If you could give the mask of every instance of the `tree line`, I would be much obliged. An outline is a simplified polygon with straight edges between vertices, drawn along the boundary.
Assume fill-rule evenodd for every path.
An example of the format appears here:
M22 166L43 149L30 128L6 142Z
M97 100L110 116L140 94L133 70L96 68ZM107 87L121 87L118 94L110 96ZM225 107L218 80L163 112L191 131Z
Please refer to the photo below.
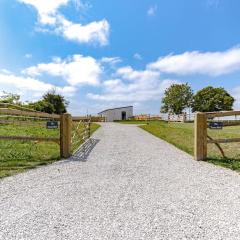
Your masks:
M43 95L40 100L32 102L22 102L20 98L20 95L16 94L8 93L4 92L0 98L0 103L2 103L11 104L38 111L53 114L59 114L66 113L67 111L67 107L69 103L65 98L65 97L59 94L57 94L55 90L51 90Z
M165 90L164 96L162 100L161 112L163 113L182 114L184 110L189 109L193 112L205 112L224 111L228 111L233 109L234 99L225 89L221 87L217 88L210 86L204 88L200 90L194 94L192 88L187 84L172 84L169 88Z
M223 88L215 88L211 86L206 87L194 94L192 88L187 84L174 84L165 90L164 96L162 100L161 112L163 113L182 114L186 109L190 109L193 112L202 112L225 111L232 110L235 99ZM34 110L42 112L60 114L67 112L67 107L69 103L62 94L57 94L54 89L44 94L40 100L32 102L22 102L19 94L5 93L0 97L0 103L14 104L20 106Z

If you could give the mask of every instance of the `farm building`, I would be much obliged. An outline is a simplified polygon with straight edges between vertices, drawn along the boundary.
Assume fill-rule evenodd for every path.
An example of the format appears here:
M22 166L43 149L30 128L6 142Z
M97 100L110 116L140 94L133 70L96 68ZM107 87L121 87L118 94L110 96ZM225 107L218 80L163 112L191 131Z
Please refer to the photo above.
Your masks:
M109 109L107 109L97 114L100 115L98 116L105 117L107 122L112 122L116 120L126 120L131 117L133 116L133 106L128 106L124 107L121 107Z

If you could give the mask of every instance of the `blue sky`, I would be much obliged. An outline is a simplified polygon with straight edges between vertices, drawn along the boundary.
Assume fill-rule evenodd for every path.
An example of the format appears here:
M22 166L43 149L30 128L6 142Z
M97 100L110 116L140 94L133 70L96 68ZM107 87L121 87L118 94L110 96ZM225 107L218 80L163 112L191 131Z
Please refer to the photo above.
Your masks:
M240 1L236 0L130 0L40 0L0 0L0 91L19 93L24 101L33 101L39 99L43 93L54 88L70 101L69 111L76 114L96 113L106 108L127 105L134 105L135 113L159 113L161 99L165 89L173 83L189 83L195 91L209 85L225 87L236 99L235 108L238 108L240 100Z

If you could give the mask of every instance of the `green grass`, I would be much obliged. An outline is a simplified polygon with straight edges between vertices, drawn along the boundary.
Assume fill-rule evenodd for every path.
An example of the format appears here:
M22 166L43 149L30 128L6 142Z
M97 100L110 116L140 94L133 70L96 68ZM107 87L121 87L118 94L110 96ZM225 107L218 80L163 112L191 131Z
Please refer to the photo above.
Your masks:
M113 121L115 122L123 124L147 124L148 122L149 121L135 120L131 121L133 120L115 120L117 121Z
M194 154L194 123L169 123L162 121L151 121L146 124L139 127L156 136L174 145L180 149L192 155ZM213 144L208 144L208 157L207 161L221 166L240 171L240 143L226 143L224 144L220 144L224 151L226 158L222 157L217 147ZM232 126L230 127L224 127L223 130L212 130L208 129L208 135L215 139L224 138L240 138L240 126ZM136 123L136 121L132 122L128 121L128 123Z
M91 135L99 128L100 128L100 125L95 123L91 123L91 127L90 131Z
M60 160L60 149L58 144L50 142L34 142L16 141L0 140L0 178L8 176L39 166L48 164L58 160ZM59 137L59 129L47 129L43 126L28 126L6 125L0 125L0 135L5 136L23 136L46 137ZM100 127L98 124L93 123L91 126L91 134L95 131ZM75 150L82 142L81 141L74 146Z
M194 149L193 148L194 139L193 128L193 124L171 123L169 124L163 121L156 121L154 122L150 122L146 125L140 126L141 128L158 137L172 144L190 154L193 154Z
M78 148L83 142L83 140L81 139L78 141L74 141L77 139L75 138L73 143L72 146L72 152L73 152L78 149ZM92 135L100 126L100 125L95 123L91 123L90 134ZM74 123L76 124L73 124L73 127L72 136L74 132L78 125L78 123ZM83 129L83 124L80 125L80 130ZM75 135L76 137L78 136L76 135Z

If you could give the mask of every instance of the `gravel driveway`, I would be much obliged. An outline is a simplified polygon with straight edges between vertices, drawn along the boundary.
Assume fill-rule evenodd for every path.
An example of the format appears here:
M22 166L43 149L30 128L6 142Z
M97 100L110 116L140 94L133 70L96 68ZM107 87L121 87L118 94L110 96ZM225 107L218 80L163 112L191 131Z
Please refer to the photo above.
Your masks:
M7 178L0 181L0 239L34 239L38 240L45 239L72 239L76 240L105 239L143 240L176 239L240 239L240 177L238 173L203 162L195 162L192 157L165 142L158 139L133 125L125 125L110 123L106 123L94 134L94 138L100 140L90 154L86 162L78 161L65 161L46 166Z

